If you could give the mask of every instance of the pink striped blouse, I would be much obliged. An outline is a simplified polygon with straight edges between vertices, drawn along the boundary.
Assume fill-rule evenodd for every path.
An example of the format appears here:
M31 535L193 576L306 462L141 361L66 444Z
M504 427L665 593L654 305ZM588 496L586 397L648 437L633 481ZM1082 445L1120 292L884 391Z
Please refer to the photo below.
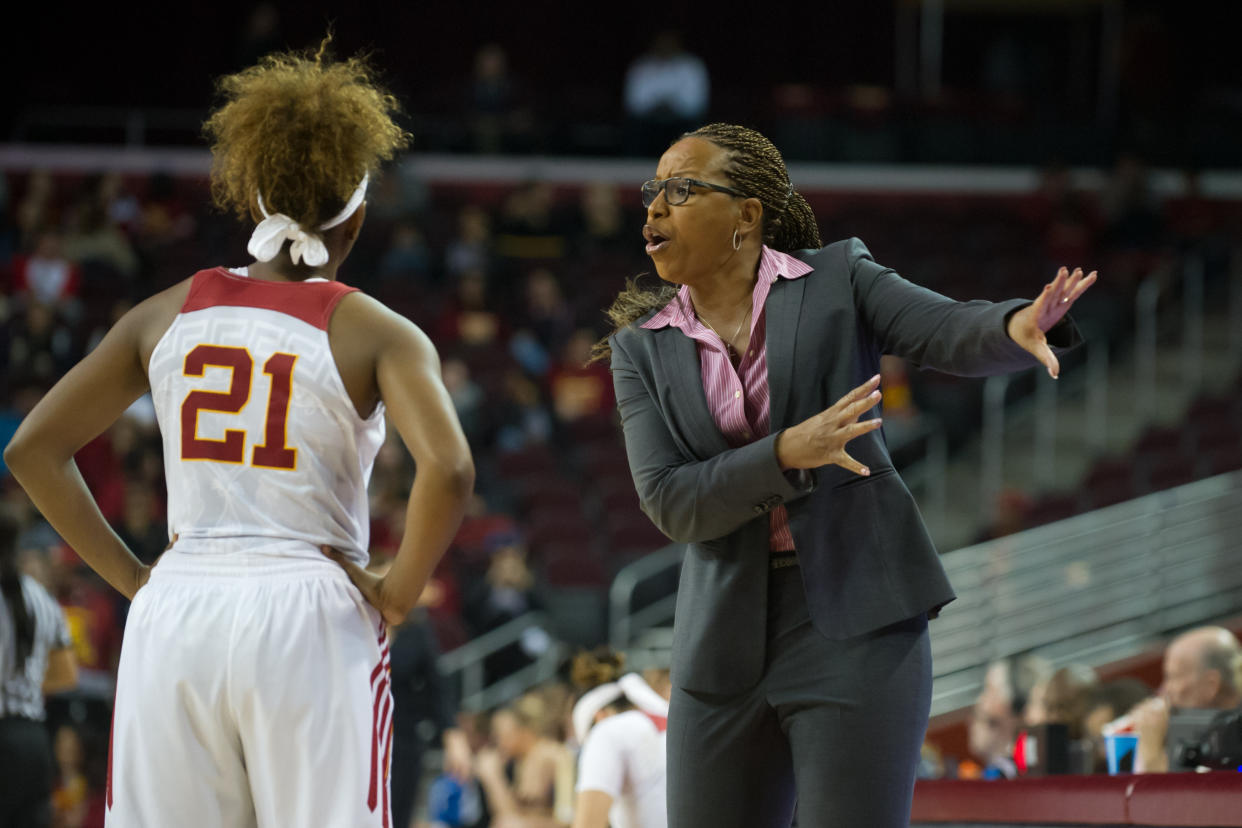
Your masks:
M766 350L766 329L765 304L771 288L777 278L796 279L811 271L811 267L796 258L764 246L752 298L752 310L749 346L735 370L722 339L697 318L687 285L681 288L676 298L641 326L650 330L673 325L697 343L704 392L715 423L731 446L740 447L770 434L770 399ZM794 550L786 507L782 505L770 511L770 548L774 553Z

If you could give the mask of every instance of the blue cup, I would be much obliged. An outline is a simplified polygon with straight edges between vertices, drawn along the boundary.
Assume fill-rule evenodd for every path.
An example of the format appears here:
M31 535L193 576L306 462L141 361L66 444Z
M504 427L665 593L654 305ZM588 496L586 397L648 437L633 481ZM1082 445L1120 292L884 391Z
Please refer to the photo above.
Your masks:
M1108 773L1112 775L1132 773L1137 749L1138 739L1137 733L1121 733L1117 734L1104 735Z

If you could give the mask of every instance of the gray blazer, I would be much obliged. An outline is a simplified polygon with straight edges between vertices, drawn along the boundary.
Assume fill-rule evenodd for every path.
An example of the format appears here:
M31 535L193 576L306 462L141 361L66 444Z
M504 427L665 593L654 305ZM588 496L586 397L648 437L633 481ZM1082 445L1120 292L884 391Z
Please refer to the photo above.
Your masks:
M778 432L813 416L877 373L881 354L898 355L922 367L965 376L983 376L1030 368L1037 361L1006 336L1007 316L1030 302L957 302L913 284L875 262L862 241L855 238L795 254L815 269L796 280L777 279L765 303L771 415L770 436L732 449L714 423L703 392L696 343L676 328L641 329L641 319L613 335L611 366L630 467L643 510L668 537L687 546L678 592L671 673L676 686L699 692L732 693L757 683L764 666L769 512L780 503L787 507L814 627L832 640L857 636L922 613L933 615L955 596L912 497L893 465L880 430L852 440L847 451L872 471L864 478L832 464L802 474L782 472L774 456ZM1053 348L1070 348L1080 340L1072 323L1064 322L1048 333Z

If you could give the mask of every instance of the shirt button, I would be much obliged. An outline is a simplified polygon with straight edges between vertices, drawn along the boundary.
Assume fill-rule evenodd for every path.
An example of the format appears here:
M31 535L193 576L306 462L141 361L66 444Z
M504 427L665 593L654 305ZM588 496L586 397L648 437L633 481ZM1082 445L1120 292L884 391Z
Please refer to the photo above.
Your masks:
M735 398L739 398L741 395L741 391L739 390L737 391L735 391Z

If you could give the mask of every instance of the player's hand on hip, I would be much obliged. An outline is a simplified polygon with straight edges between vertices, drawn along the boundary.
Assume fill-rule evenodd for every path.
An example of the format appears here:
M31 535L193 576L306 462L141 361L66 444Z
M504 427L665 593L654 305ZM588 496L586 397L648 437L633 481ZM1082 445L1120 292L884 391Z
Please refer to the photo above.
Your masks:
M325 545L320 547L322 553L343 568L352 582L359 589L363 596L381 615L384 621L390 625L397 625L405 620L405 614L387 596L385 576L371 571L358 565L338 550L330 546Z
M777 460L783 469L809 469L834 464L860 475L870 475L870 470L850 455L845 448L849 441L881 427L882 421L878 417L859 422L859 417L878 404L882 396L879 388L880 378L878 374L851 391L827 409L797 425L784 430L778 437L776 443Z
M1047 343L1045 334L1063 318L1077 300L1097 280L1097 272L1093 271L1084 278L1082 268L1076 268L1071 274L1066 267L1061 267L1052 283L1047 284L1032 304L1011 315L1007 327L1007 333L1013 341L1035 356L1053 378L1057 378L1060 370L1059 362Z

